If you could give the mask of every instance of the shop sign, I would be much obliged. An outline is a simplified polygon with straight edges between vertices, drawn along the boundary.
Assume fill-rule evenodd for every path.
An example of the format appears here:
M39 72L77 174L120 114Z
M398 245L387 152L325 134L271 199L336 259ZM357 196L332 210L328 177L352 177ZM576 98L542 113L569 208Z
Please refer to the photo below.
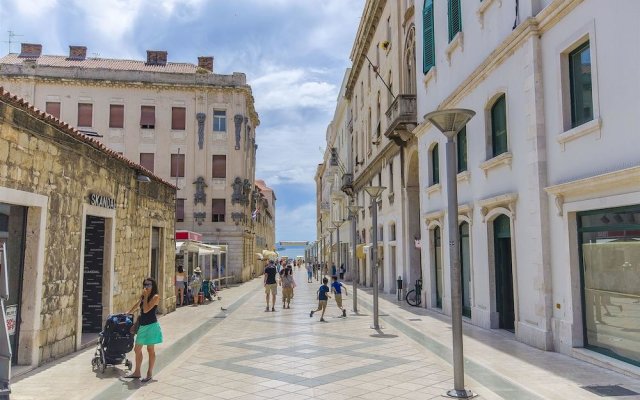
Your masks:
M106 208L110 209L114 209L116 208L115 199L109 197L96 194L92 193L91 195L90 193L90 205Z
M17 305L10 305L12 306L7 306L5 311L6 315L6 322L8 335L10 336L15 334L17 319Z

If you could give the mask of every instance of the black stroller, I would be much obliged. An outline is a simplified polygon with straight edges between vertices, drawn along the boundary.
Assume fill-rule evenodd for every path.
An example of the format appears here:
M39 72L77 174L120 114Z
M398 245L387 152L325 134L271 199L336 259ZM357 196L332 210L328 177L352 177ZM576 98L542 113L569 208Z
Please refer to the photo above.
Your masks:
M107 366L114 366L124 364L130 371L133 363L126 358L126 354L132 350L134 345L134 335L130 331L133 324L134 316L130 314L114 314L107 317L103 330L100 334L98 345L92 361L92 368L104 372Z

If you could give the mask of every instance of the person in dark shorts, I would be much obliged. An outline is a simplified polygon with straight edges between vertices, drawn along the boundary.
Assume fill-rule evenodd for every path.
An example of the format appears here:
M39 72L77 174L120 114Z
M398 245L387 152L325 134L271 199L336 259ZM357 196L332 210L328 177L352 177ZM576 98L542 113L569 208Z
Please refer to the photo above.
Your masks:
M346 317L346 309L342 305L342 288L346 297L347 291L346 287L339 281L337 276L333 275L332 278L331 292L335 294L335 300L338 307L342 312L342 317Z
M271 295L271 311L275 313L275 301L277 293L277 282L276 277L278 272L273 260L270 260L267 266L264 271L264 284L266 299L266 307L265 311L269 311L270 297Z
M310 317L313 317L314 313L318 311L322 311L320 322L327 322L323 319L326 310L327 302L330 297L328 294L330 290L328 283L328 279L325 277L322 282L324 283L320 287L317 292L317 297L319 302L317 309L310 312Z

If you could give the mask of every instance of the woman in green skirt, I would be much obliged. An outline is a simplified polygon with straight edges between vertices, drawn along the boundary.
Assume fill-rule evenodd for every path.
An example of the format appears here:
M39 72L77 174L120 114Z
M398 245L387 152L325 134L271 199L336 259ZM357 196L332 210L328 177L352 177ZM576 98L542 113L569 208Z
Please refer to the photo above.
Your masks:
M143 360L142 347L146 345L149 357L147 376L140 382L149 382L152 378L152 374L155 361L155 345L163 342L162 332L156 317L156 310L160 300L156 281L150 277L143 280L143 292L139 301L134 304L129 313L133 313L138 306L141 311L139 318L139 326L136 337L134 349L135 355L135 368L134 372L124 377L128 378L137 379L141 377L141 365Z

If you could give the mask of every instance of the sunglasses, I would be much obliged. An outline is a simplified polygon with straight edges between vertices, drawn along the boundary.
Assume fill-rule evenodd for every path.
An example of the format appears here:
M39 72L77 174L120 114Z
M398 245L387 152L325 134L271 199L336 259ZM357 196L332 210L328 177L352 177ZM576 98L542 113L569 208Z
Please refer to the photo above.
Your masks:
M152 283L145 283L143 286L146 288L151 288L153 287Z

